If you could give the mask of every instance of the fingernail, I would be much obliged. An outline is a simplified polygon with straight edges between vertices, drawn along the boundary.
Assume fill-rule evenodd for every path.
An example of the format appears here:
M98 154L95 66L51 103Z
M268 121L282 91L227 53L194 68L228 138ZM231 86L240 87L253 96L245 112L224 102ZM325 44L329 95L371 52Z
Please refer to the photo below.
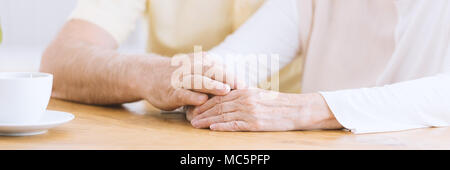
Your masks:
M219 90L224 91L226 93L230 92L231 88L229 85L226 85L220 84L216 86L216 89Z
M226 91L229 92L231 91L231 87L229 85L225 85Z

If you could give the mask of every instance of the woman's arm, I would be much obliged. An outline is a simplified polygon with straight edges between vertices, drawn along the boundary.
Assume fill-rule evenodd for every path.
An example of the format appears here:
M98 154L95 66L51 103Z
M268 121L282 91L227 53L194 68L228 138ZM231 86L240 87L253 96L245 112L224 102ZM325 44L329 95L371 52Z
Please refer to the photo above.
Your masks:
M364 133L394 131L428 127L450 126L450 66L447 62L443 69L443 73L437 75L380 87L347 90L309 94L291 94L270 92L258 89L250 90L236 90L225 96L216 96L200 106L191 111L196 115L191 122L195 128L208 128L219 131L278 131L324 129L339 129L345 127L355 133ZM450 46L447 51L446 59L450 59Z
M450 73L414 80L381 87L347 90L332 92L321 92L337 120L346 128L351 130L355 133L366 133L377 132L396 131L409 129L429 127L450 126Z
M450 126L450 27L449 23L450 15L449 9L450 3L444 0L436 1L413 1L403 0L396 3L399 10L399 24L396 35L396 51L393 55L393 61L381 77L389 77L395 75L404 75L403 78L407 78L410 73L424 69L419 74L427 74L431 76L380 87L347 90L332 92L321 92L340 124L356 133L364 133L394 131L428 127ZM436 70L437 73L430 75L429 70Z
M277 131L300 130L329 129L340 129L344 127L355 133L364 133L394 131L437 126L450 126L450 74L447 73L411 81L380 87L327 92L308 94L291 94L271 92L259 89L233 91L226 96L217 96L209 100L204 104L192 110L193 114L198 116L194 117L191 122L195 128L208 128L218 131Z

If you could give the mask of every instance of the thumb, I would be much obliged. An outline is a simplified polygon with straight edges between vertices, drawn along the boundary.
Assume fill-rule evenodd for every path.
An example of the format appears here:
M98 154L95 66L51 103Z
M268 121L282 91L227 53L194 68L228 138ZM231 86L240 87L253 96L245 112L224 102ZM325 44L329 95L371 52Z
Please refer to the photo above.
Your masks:
M194 92L189 90L181 89L177 89L176 94L176 96L178 100L179 103L180 101L180 105L186 106L187 105L198 106L203 104L208 100L208 96L206 94Z

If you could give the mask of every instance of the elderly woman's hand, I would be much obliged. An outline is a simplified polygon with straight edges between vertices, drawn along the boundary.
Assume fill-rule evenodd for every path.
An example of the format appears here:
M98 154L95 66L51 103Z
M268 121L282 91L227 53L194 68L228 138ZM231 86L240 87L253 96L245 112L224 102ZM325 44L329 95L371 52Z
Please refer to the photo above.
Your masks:
M192 125L197 128L209 128L216 131L278 131L301 130L328 129L339 129L343 126L339 124L330 110L323 97L319 94L290 94L271 92L259 89L246 89L244 90L236 90L231 92L225 96L216 96L212 98L204 104L192 110L188 111L188 115L191 120ZM276 97L273 97L274 93Z

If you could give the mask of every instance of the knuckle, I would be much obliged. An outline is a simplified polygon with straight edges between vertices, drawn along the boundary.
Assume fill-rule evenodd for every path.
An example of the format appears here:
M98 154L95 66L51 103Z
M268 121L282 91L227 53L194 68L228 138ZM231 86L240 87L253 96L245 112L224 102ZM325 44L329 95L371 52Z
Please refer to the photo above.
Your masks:
M220 103L215 106L218 114L221 114L219 115L223 114L223 105L224 104Z
M243 96L250 96L251 94L251 93L250 89L241 89L243 90L239 90L240 94Z
M244 130L242 129L241 128L240 124L236 121L232 121L234 122L231 122L231 128L235 130Z
M220 115L219 116L219 121L224 122L228 121L227 120L227 119L226 115L222 114Z
M185 97L184 98L184 93L180 92L180 90L178 89L174 91L172 95L172 97L173 95L175 99L180 102L184 102L183 101Z
M214 120L210 119L208 119L203 123L210 125L214 123Z
M217 106L217 104L221 104L223 99L222 96L215 96L214 98L214 102Z
M245 107L245 111L246 111L251 114L253 114L257 112L257 105L255 99L251 98L245 98L242 102L241 104Z
M255 104L255 100L254 97L250 96L243 96L241 99L241 104L245 105L246 106L250 106Z
M250 105L248 106L248 110L247 110L250 114L255 115L253 114L257 114L258 110L256 109L258 109L255 104Z
M262 121L258 120L254 122L253 122L252 126L252 130L255 131L262 130L264 126L264 123Z
M235 109L241 111L244 113L251 115L255 115L257 113L257 109L258 109L254 104L250 104L246 102L242 102L238 104L240 105L238 109Z

